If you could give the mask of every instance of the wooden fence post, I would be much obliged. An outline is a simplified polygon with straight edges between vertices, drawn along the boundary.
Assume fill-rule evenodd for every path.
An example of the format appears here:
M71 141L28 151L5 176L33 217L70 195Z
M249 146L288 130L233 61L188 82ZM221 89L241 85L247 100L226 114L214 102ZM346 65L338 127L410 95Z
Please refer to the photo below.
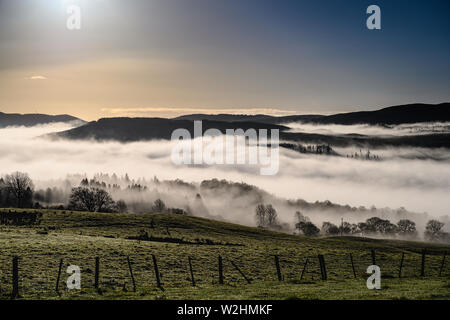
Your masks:
M15 299L15 298L19 297L19 279L18 262L19 258L18 256L14 256L12 262L12 288L11 299Z
M60 261L59 265L57 278L56 285L56 293L59 293L59 285L61 273L62 268L63 264L63 259L60 259Z
M348 254L350 255L350 259L353 273L354 275L355 280L357 277L354 265L353 256L352 258L352 253Z
M192 265L192 261L191 257L188 257L189 266L191 278L192 286L196 286L195 280L194 277L193 269Z
M219 254L218 259L218 266L219 270L218 268L219 274L219 284L223 285L224 282L223 277L223 267L222 258Z
M99 257L96 257L95 260L95 278L94 285L95 289L98 289L99 287L99 277L100 269L99 271L100 265L100 261Z
M282 281L282 277L281 270L279 262L279 258L278 255L274 255L275 261L276 270L277 272L277 276L279 281Z
M426 251L424 248L422 252L421 267L421 274L419 275L424 276L425 276L425 261Z
M372 263L372 265L376 265L376 256L375 251L373 248L371 251Z
M309 259L310 258L306 258L306 259L301 275L300 280L302 280L307 266Z
M247 282L249 284L251 284L251 280L248 278L246 276L236 264L232 261L230 261L233 266L243 277Z
M322 278L322 280L327 280L326 266L325 263L324 256L319 254L318 257L320 267Z
M132 269L132 266L128 255L127 257L127 261L128 265L131 278L133 286L133 292L136 292L136 286L134 277Z
M152 256L154 268L157 283L157 287L161 289L162 289L162 285L161 284L159 270L157 264L156 256L153 253Z
M402 275L402 271L404 259L404 255L405 255L403 251L402 254L399 270L399 277L400 279Z
M444 254L440 268L439 275L440 277L441 275L445 264L446 254L446 253L444 253Z

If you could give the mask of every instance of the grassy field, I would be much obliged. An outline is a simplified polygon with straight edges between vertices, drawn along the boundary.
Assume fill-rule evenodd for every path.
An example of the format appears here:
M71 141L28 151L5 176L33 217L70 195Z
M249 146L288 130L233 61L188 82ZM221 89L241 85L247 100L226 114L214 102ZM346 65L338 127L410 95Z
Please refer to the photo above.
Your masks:
M311 238L280 233L188 216L165 214L112 214L39 210L44 214L40 226L0 226L0 299L8 299L11 292L12 256L19 256L20 295L24 299L450 299L450 264L447 260L440 278L439 273L444 252L449 252L450 246L427 243L347 237L325 238ZM371 248L376 251L376 261L382 271L382 290L367 290L365 269L371 264ZM81 269L82 290L68 290L65 285L68 275L65 271L68 265L78 265ZM324 254L329 279L322 282L317 255ZM100 257L100 290L94 290L95 257ZM152 254L156 256L162 283L161 289L156 286L156 282ZM55 288L60 258L64 261L59 294L55 293ZM218 255L223 257L224 285L219 285L218 270ZM424 278L419 276L421 267L421 252L425 247L427 252ZM134 293L126 256L130 257L137 288ZM283 281L278 281L273 255L278 255ZM196 285L192 286L187 257L191 257ZM402 252L405 256L402 278L397 278ZM238 266L253 283L248 284L231 262ZM350 262L350 252L353 257L356 274L355 279ZM307 257L308 263L302 281L300 277ZM147 233L149 241L135 239Z

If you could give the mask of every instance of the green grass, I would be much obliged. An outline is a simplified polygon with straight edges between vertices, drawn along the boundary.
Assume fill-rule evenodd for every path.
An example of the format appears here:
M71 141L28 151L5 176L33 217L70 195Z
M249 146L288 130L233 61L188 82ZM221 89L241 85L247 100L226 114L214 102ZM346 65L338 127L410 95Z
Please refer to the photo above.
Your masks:
M44 214L40 226L28 227L0 226L0 298L7 299L11 291L11 274L12 256L19 255L20 293L23 299L450 299L450 263L447 261L441 277L438 276L443 253L450 251L450 246L427 243L390 240L379 240L350 237L324 238L311 238L274 232L194 217L165 214L111 214L39 210ZM377 261L382 273L382 290L367 290L365 269L371 264L370 249L375 249ZM80 266L82 273L82 290L67 290L65 284L67 277L65 270L70 263ZM182 243L129 240L125 238L138 236L143 229L152 237L182 240ZM95 262L95 256L100 257L100 294L93 289ZM317 255L324 254L329 281L321 281ZM151 254L156 255L164 291L157 288ZM225 285L218 285L218 255L223 256ZM133 292L126 259L127 255L131 259L138 292ZM59 296L54 292L60 258L64 260ZM273 255L279 255L284 281L278 282ZM191 286L188 262L188 255L192 258L197 287ZM420 278L421 250L427 248L425 276ZM402 251L405 255L403 278L398 280L398 272ZM234 269L231 260L252 280L252 284L247 284L238 271ZM306 257L309 262L302 282L300 277ZM353 274L349 257L352 252L357 278ZM151 229L151 220L156 228Z

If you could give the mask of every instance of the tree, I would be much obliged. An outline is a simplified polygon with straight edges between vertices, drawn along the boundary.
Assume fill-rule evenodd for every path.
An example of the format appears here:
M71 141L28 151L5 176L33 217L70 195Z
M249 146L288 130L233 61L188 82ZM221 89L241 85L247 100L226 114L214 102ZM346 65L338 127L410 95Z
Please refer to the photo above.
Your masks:
M405 236L416 236L417 232L416 229L416 223L408 219L401 219L397 224L397 229L399 234Z
M343 222L339 228L339 233L344 234L351 234L353 229L356 228L353 225L348 222Z
M391 234L397 232L397 226L393 224L388 220L385 220L378 217L374 217L367 219L365 224L360 224L359 226L363 232L372 233Z
M117 212L122 213L128 212L127 211L127 206L125 202L126 201L120 200L116 202L116 208Z
M32 202L32 197L34 186L32 181L29 177L27 173L16 172L9 175L6 175L4 179L4 183L7 190L14 196L16 204L18 208L22 208Z
M160 199L156 199L152 207L152 211L157 213L161 213L165 211L166 211L166 207L165 203Z
M266 211L267 225L270 226L275 226L277 223L277 212L270 203L266 207Z
M340 231L338 227L334 224L330 222L323 222L321 232L326 235L335 235L339 234Z
M296 211L295 214L296 219L298 223L301 222L310 222L310 220L307 216L303 215L300 211Z
M115 203L111 197L108 192L102 189L94 189L94 200L96 207L96 211L99 212L109 212L114 211Z
M258 204L255 210L255 216L257 221L258 227L264 227L266 224L266 207L263 205L265 204Z
M69 206L72 210L76 210L94 212L110 212L114 211L115 203L112 199L108 192L102 189L82 187L72 188L72 192L70 197Z
M316 227L313 223L309 222L300 222L296 224L296 229L300 230L305 236L316 236L319 234L320 230L320 229Z
M432 241L438 240L442 237L444 233L441 230L445 224L437 220L429 220L426 226L425 233L425 238Z

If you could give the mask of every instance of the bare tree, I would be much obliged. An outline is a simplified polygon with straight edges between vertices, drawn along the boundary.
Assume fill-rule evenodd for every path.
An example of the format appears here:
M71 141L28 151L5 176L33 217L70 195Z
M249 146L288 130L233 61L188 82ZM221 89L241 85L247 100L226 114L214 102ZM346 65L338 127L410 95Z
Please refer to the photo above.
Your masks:
M425 237L430 240L436 240L440 239L443 233L441 230L445 224L437 220L431 220L427 222L425 233Z
M166 211L166 206L164 202L160 199L156 199L154 203L152 209L152 211L159 213Z
M114 211L115 204L108 192L102 189L94 188L78 187L72 189L72 194L71 192L69 207L75 210L85 210L91 212L109 212Z
M270 226L275 226L277 222L277 212L270 203L266 207L266 211L267 225Z
M94 198L96 209L96 211L100 212L107 211L112 211L115 205L115 204L108 192L102 189L94 189Z
M24 204L27 197L31 197L34 187L32 180L29 178L28 174L19 172L15 172L5 176L4 183L8 191L15 197L16 203L18 208L22 208Z
M118 212L121 213L126 213L128 209L126 204L124 200L118 200L116 203L116 207Z
M259 227L264 227L266 224L266 206L265 208L264 204L260 204L256 207L255 212L255 216Z

